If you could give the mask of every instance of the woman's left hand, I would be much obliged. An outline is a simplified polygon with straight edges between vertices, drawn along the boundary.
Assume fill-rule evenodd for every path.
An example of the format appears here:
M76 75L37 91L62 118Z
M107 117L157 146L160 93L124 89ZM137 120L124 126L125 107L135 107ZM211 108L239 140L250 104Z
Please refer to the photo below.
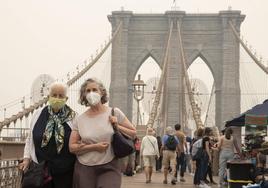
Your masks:
M115 116L109 116L109 120L111 123L112 124L116 126L117 128L118 122L117 117Z

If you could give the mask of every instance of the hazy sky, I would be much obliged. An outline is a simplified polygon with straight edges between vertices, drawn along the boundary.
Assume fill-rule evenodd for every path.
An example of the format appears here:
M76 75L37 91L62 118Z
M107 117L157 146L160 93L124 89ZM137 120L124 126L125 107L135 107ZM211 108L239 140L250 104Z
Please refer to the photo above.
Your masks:
M0 79L1 91L0 106L29 93L33 80L39 75L44 73L49 74L56 78L63 77L68 71L75 70L76 66L82 62L99 48L109 36L111 31L111 27L106 16L115 10L120 10L122 6L126 10L131 10L135 13L163 13L171 8L173 0L95 0L4 0L0 0L0 7ZM242 24L242 28L241 32L249 42L264 58L268 58L268 54L266 48L268 41L268 25L266 24L268 0L177 0L177 6L188 13L216 13L221 10L227 10L229 5L234 10L241 10L246 15L246 19Z

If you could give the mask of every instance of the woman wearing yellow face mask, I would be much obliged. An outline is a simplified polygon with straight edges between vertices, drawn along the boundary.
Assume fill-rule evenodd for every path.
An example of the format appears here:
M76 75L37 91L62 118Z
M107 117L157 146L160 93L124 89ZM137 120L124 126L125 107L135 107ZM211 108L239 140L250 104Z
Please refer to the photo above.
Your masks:
M24 159L20 166L23 171L27 170L31 161L38 163L45 161L47 166L49 177L46 183L43 188L72 188L73 171L75 159L75 156L69 152L69 146L68 148L70 133L71 135L71 122L75 115L75 113L70 107L66 105L67 97L67 86L62 83L54 82L50 87L50 91L49 96L48 105L41 109L36 112L33 116L30 127L30 133L26 141L24 152Z

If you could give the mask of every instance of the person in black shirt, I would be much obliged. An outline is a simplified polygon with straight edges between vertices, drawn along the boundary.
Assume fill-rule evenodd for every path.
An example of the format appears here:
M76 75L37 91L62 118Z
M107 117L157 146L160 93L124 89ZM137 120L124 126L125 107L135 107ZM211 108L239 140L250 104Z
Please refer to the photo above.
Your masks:
M156 159L156 170L157 172L161 172L162 166L162 159L163 157L161 153L160 156L160 157ZM161 146L162 148L162 144L161 137L160 136L155 137L157 138L158 148L160 152Z
M75 160L76 159L75 155L70 153L69 148L69 140L72 126L71 123L75 115L75 113L70 107L66 105L67 98L67 86L62 83L55 82L51 85L49 94L48 105L41 109L36 112L33 116L30 129L30 133L26 141L24 152L24 159L20 166L23 171L27 170L31 161L38 163L45 161L47 166L48 172L50 174L50 178L47 179L46 183L42 188L72 188L73 173Z
M212 161L212 159L210 151L210 137L212 134L212 129L208 127L207 126L204 130L204 133L202 141L202 146L204 153L203 157L202 155L201 166L201 184L205 187L210 187L205 183L207 172L207 170L209 165Z

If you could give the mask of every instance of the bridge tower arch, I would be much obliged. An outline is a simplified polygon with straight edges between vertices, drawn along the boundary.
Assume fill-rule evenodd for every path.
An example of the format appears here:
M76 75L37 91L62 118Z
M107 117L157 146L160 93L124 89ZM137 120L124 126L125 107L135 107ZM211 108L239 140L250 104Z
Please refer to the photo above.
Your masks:
M217 127L222 128L225 121L240 113L240 96L239 73L239 42L235 37L228 22L231 20L235 26L237 31L240 32L240 26L245 17L240 11L227 10L212 14L187 14L183 11L167 11L163 14L135 14L130 11L114 11L108 18L112 26L112 32L113 34L121 21L123 24L121 30L112 45L112 61L110 93L110 102L111 106L116 106L122 109L131 120L132 116L132 94L131 85L137 71L141 65L142 60L148 56L152 56L162 70L162 64L166 48L169 29L169 24L172 20L175 25L178 22L181 26L182 40L186 59L187 69L197 56L199 56L205 59L208 66L211 70L215 81L216 113L215 121ZM175 123L182 122L182 94L183 70L178 40L177 27L173 27L171 42L171 47L168 55L169 63L167 72L165 96L166 107L165 112L165 126L173 126Z

